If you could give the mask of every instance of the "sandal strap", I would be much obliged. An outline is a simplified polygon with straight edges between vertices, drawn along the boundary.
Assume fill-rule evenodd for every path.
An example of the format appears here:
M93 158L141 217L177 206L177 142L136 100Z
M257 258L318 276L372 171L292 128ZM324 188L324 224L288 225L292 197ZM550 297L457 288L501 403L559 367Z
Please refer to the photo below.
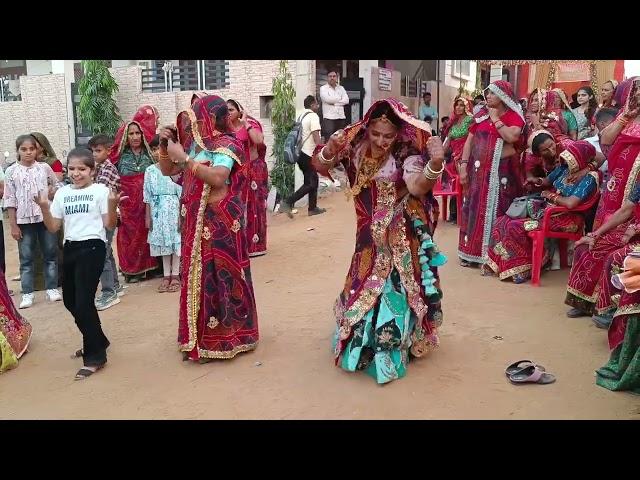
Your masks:
M533 370L531 374L523 381L528 382L536 382L542 377L545 372L539 369L537 365L533 365L535 366L528 367L524 370L527 370L533 368ZM528 373L529 372L523 371L522 374Z

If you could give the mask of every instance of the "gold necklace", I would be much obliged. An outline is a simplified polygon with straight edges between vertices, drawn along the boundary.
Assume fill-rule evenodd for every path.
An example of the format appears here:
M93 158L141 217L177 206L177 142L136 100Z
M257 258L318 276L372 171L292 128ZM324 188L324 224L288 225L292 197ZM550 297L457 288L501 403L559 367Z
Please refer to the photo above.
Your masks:
M384 164L388 157L388 152L385 152L377 158L371 155L371 149L367 148L367 154L363 155L362 159L358 167L356 174L355 184L351 189L347 191L350 198L357 196L363 189L369 187L373 178L383 164Z

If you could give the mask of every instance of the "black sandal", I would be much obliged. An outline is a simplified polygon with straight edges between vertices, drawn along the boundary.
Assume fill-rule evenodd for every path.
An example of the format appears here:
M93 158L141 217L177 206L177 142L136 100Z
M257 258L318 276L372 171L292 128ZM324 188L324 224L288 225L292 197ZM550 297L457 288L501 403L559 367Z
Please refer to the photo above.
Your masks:
M95 367L95 371L90 369L91 368L84 367L82 368L76 373L75 380L83 380L89 377L104 367L104 364L99 366Z

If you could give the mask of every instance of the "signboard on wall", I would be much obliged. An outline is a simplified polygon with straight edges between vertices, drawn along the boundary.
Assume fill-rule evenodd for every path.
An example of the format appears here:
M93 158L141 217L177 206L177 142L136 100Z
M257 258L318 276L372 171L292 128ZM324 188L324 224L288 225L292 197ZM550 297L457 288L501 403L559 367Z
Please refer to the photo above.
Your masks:
M556 75L556 82L579 82L590 81L591 77L590 67L588 62L575 62L570 63L561 63L557 64Z
M383 68L378 68L378 86L379 90L384 91L392 91L392 70L387 69Z

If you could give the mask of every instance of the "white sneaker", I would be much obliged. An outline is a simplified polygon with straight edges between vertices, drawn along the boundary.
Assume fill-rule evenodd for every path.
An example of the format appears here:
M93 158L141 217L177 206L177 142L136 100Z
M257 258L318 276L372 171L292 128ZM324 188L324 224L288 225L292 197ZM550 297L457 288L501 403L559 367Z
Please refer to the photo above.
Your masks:
M54 302L61 301L62 297L60 293L57 289L50 289L46 291L46 296L49 301Z
M23 294L22 296L22 300L19 306L19 309L24 309L28 308L32 306L34 301L34 296L33 292L28 294Z

